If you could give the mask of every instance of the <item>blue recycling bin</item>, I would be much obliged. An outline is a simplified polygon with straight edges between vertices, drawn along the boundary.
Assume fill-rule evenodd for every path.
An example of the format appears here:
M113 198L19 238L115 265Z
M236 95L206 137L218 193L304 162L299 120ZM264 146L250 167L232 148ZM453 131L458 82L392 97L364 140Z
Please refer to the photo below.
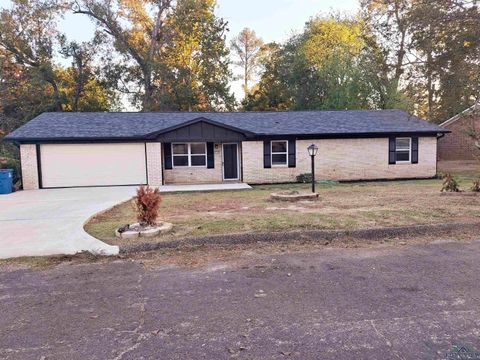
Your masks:
M13 187L13 170L11 169L0 169L0 194L7 194L12 193Z

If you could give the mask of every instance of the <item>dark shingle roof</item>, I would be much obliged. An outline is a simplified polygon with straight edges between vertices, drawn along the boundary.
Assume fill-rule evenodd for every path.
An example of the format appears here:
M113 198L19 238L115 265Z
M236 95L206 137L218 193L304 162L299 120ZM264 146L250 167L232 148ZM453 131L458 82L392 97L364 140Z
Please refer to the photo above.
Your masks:
M139 139L148 138L149 134L159 132L202 117L252 134L248 136L277 135L295 135L299 136L318 135L330 136L335 135L353 135L417 133L431 134L449 132L434 124L427 122L400 110L346 110L344 111L304 111L270 112L166 112L135 113L125 112L110 113L106 112L74 113L65 112L59 113L43 113L10 134L4 139L15 141L67 140L84 139Z

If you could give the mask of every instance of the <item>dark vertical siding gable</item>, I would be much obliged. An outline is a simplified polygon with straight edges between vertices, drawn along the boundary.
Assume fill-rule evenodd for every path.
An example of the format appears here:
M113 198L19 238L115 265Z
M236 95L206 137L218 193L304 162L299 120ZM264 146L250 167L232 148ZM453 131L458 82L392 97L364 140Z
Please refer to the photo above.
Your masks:
M202 121L196 123L190 124L168 132L158 135L157 141L166 142L203 142L207 141L222 142L226 141L235 142L245 140L245 135L239 132L230 129L215 125Z

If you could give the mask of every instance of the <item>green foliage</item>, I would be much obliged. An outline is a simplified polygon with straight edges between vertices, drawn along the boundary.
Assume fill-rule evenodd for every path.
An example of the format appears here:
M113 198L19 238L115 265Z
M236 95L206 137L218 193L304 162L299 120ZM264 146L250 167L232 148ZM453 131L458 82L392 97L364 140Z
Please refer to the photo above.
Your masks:
M296 178L297 182L302 183L311 183L312 181L312 174L310 173L305 173L298 175Z
M472 105L480 94L480 9L474 1L466 0L453 1L447 0L425 1L399 0L361 0L362 13L369 27L382 45L382 50L386 55L386 65L396 83L395 88L402 88L414 102L416 114L433 121L442 122Z
M129 99L144 111L171 110L215 110L232 109L235 104L234 98L230 91L228 83L231 76L229 69L229 51L225 43L225 34L228 25L223 19L216 16L214 12L216 4L215 0L164 0L153 2L149 0L77 0L74 5L74 13L86 15L94 21L99 31L108 33L110 49L121 56L105 56L107 74L110 82L119 91L129 95Z
M333 16L317 17L308 22L303 33L292 37L283 45L270 44L270 56L266 57L263 64L264 71L256 90L244 100L243 105L246 110L323 109L362 109L396 107L408 107L392 85L384 65L384 57L374 38L369 36L362 20L357 18Z
M441 188L442 193L443 192L459 192L459 186L458 182L452 174L448 173L443 176L442 190Z

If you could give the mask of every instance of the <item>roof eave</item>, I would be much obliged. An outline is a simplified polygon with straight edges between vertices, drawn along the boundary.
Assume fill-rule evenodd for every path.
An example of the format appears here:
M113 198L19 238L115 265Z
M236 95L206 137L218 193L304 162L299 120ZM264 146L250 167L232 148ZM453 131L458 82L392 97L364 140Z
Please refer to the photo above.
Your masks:
M20 143L32 143L55 142L67 142L65 143L74 142L101 142L110 141L114 142L133 141L145 141L149 139L143 136L135 136L133 137L6 137L1 140L4 141Z
M417 135L430 136L436 136L443 133L444 134L452 132L446 129L441 129L437 130L408 131L377 132L338 133L312 133L308 134L302 133L274 134L258 133L249 139L256 138L283 137L293 137L309 139L334 138L360 138L364 137L366 138L377 137L400 136L413 136Z

